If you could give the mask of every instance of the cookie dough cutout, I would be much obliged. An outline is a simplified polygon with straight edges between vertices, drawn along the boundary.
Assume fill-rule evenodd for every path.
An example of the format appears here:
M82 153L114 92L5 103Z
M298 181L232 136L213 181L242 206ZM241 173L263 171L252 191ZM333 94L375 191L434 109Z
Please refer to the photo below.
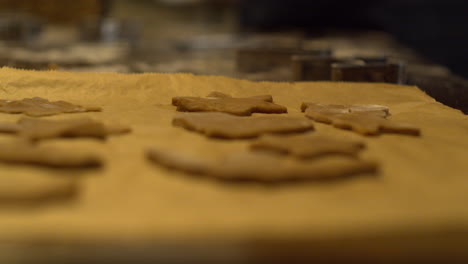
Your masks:
M17 134L21 129L21 128L18 124L14 123L0 123L0 133Z
M207 96L207 98L232 98L232 96L221 92L214 91L210 93ZM269 102L272 102L272 98L271 101Z
M26 115L36 117L55 115L63 113L73 113L94 112L98 112L103 110L99 107L88 107L77 105L72 104L68 102L62 101L56 101L52 102L46 99L38 97L28 98L22 100L10 101L6 100L0 101L0 112L15 114L23 113Z
M46 177L29 173L27 174L15 174L14 176L6 174L0 176L0 205L15 206L19 205L24 206L41 205L56 202L68 201L74 199L78 193L78 185L76 179L63 178L59 177Z
M311 134L306 134L304 135L293 135L281 136L265 135L256 140L250 145L250 149L256 151L265 151L288 155L303 159L313 159L331 155L343 155L353 157L357 157L360 152L365 149L365 144L363 142L332 138L327 136Z
M414 126L407 124L394 122L386 119L386 117L390 115L388 107L377 105L343 105L327 104L303 103L302 107L301 107L307 117L315 121L333 125L334 127L351 130L363 135L378 135L384 133L394 133L412 135L416 136L420 135L420 129Z
M252 152L234 153L230 153L218 159L208 159L204 158L199 155L189 155L171 151L164 151L154 149L147 151L147 156L151 161L164 167L188 173L201 175L221 180L230 181L243 181L252 182L275 183L294 181L318 181L331 180L348 177L360 174L374 174L377 170L377 163L370 161L364 161L347 157L338 157L318 159L313 162L296 159L285 158L284 156Z
M283 134L304 132L313 130L314 126L312 122L304 118L300 118L284 116L266 116L244 117L235 116L223 113L187 113L176 115L173 120L173 125L182 127L188 130L194 131L205 135L209 137L228 139L239 139L254 138L267 133Z
M181 171L188 173L195 174L207 174L211 167L213 166L214 160L203 156L192 154L188 154L177 151L170 151L160 150L156 148L152 148L147 151L146 155L148 159L155 163L170 169Z
M56 168L74 168L78 169L83 168L96 168L102 166L103 162L100 157L93 154L77 152L75 152L71 149L67 150L62 149L30 144L20 141L10 143L0 143L0 163L13 164L20 164L38 166Z
M244 98L234 98L226 94L218 92L212 92L206 98L194 97L174 97L172 100L172 104L177 107L177 111L186 112L221 112L241 116L249 116L253 113L267 113L274 114L287 113L287 108L283 106L273 103L273 99L271 95L263 95Z
M115 125L105 125L101 122L86 118L63 120L49 120L29 118L21 118L16 124L0 123L0 133L10 133L19 135L33 141L45 139L71 137L89 137L101 139L105 139L108 135L123 134L128 133L132 130L127 126Z
M385 106L377 105L347 105L331 104L309 103L304 103L300 106L302 111L311 113L317 121L325 123L332 123L330 116L342 114L364 114L379 117L385 118L390 115L389 108Z

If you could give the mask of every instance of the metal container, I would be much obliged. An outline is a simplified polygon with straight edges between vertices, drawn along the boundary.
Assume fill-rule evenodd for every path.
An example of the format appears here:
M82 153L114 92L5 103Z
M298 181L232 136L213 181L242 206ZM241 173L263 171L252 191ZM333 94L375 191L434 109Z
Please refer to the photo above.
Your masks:
M255 72L268 71L278 67L290 67L292 57L300 55L303 56L327 56L331 54L331 50L309 50L298 48L282 48L262 47L257 48L245 48L237 50L237 68L239 72Z
M339 81L362 82L381 82L402 84L405 83L406 76L405 72L405 65L402 63L374 63L361 65L357 64L347 63L333 63L331 69L331 77L332 81Z
M292 63L293 81L332 81L332 64L337 63L344 63L358 65L364 65L365 63L363 60L351 58L347 59L340 59L329 56L292 56Z

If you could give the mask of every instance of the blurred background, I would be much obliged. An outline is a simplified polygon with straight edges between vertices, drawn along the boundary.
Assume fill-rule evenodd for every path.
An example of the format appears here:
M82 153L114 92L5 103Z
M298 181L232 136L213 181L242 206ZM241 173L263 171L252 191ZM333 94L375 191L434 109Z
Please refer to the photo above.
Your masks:
M0 65L26 69L86 72L113 72L130 73L159 72L172 73L179 72L209 75L221 75L252 80L285 81L358 81L399 83L416 85L439 101L468 113L468 7L467 0L226 0L0 0Z

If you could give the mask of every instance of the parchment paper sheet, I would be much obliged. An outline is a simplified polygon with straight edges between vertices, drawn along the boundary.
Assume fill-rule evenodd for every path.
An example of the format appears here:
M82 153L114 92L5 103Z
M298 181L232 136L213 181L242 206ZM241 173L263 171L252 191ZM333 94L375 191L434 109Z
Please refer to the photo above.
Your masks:
M252 82L222 77L195 76L188 74L141 74L137 75L23 71L4 68L0 70L0 99L20 99L37 96L53 100L65 100L73 103L102 106L104 111L100 113L66 114L48 118L55 119L87 117L130 125L134 130L131 134L113 137L104 142L89 139L57 140L43 143L78 150L87 150L102 154L107 162L105 168L77 175L29 167L0 165L0 182L24 180L27 174L32 182L38 177L60 178L79 177L80 193L74 202L50 204L39 208L0 208L0 243L48 245L93 245L97 247L111 244L126 245L187 245L194 244L217 248L221 245L230 246L252 258L272 248L287 250L303 249L302 253L317 256L328 253L407 256L413 253L468 258L468 118L459 111L440 104L416 87L386 84L317 82L293 83ZM366 176L329 183L308 183L265 186L258 184L230 184L167 170L145 160L144 151L150 146L194 152L203 155L217 155L224 152L246 150L248 140L233 141L213 140L171 125L171 120L176 112L170 101L173 96L204 96L212 91L228 93L236 97L271 94L276 102L288 107L289 115L301 117L300 104L305 101L312 102L354 104L382 104L390 107L392 120L411 123L422 128L422 137L391 135L366 137L317 123L315 132L365 140L369 148L363 155L382 163L378 177ZM21 115L0 114L0 120L15 122ZM12 141L12 136L0 135L0 142Z

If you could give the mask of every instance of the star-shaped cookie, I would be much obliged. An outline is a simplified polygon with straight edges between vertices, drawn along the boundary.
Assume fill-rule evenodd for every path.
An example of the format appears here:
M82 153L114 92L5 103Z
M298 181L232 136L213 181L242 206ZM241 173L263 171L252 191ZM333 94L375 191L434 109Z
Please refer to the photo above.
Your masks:
M37 117L54 115L64 113L73 113L94 112L103 110L99 107L88 107L77 105L72 104L68 102L62 101L54 101L54 102L38 97L28 98L20 100L16 100L12 101L8 100L0 100L0 112L15 114L23 113L29 116Z
M194 97L174 97L172 100L172 104L177 107L177 111L188 112L221 112L241 116L249 116L253 113L268 113L272 114L287 113L287 108L283 106L274 103L271 95L263 95L244 98L234 98L229 95L217 92L212 92L206 98Z
M307 117L315 121L324 123L331 124L335 127L343 129L348 129L363 135L376 135L384 133L393 133L413 135L420 135L420 129L412 125L390 121L391 120L385 119L390 115L388 107L377 105L343 105L331 104L309 103L303 103L301 107Z

